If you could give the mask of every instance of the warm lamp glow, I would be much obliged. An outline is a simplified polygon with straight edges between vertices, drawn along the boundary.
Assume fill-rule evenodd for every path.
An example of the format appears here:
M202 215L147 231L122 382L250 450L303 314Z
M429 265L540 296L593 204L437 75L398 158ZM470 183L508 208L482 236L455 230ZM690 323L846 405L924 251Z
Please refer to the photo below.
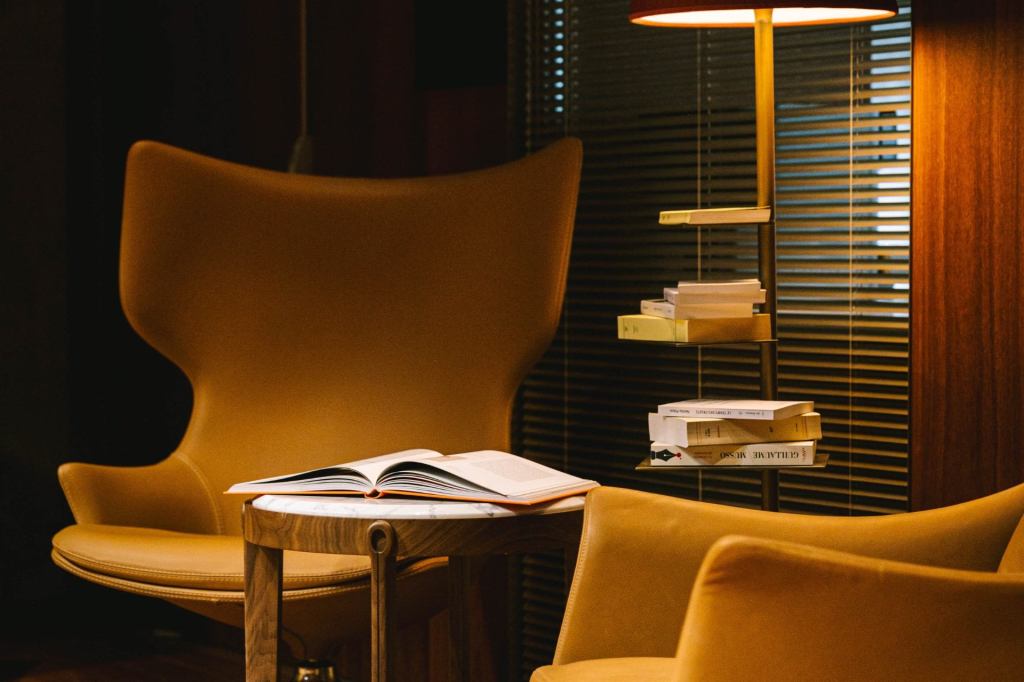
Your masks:
M630 19L633 23L655 26L678 27L731 27L754 26L754 9L772 8L772 24L781 26L806 25L870 21L892 17L897 11L896 0L847 0L843 2L824 2L812 0L793 1L777 0L739 0L732 2L725 0L632 0L630 10ZM814 6L799 6L804 3Z

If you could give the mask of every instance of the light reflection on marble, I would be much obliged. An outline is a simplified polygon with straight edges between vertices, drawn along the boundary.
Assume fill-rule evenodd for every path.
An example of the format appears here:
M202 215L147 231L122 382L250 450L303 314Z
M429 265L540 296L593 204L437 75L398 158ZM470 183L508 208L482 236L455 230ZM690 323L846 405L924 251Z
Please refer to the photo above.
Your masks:
M297 495L264 495L253 500L252 507L262 510L292 514L346 518L403 519L446 519L491 518L538 514L550 514L581 510L584 505L584 496L574 496L536 505L519 507L511 505L505 506L490 503L426 499L388 498L371 499L358 497Z

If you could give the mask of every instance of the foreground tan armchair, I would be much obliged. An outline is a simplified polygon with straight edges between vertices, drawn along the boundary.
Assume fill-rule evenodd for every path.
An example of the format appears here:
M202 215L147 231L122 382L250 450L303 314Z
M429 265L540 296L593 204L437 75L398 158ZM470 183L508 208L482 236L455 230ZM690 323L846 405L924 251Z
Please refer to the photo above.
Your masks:
M877 517L831 517L762 512L607 487L594 490L588 496L580 554L553 665L536 670L532 682L743 680L1020 680L1024 658L1024 484L981 499L936 510Z
M417 179L356 180L284 174L228 163L153 142L133 145L127 164L120 272L121 298L128 319L139 334L185 372L195 393L191 420L177 451L153 467L123 468L72 463L61 466L59 477L76 522L53 537L53 561L77 577L120 590L160 598L226 623L243 623L243 546L239 529L243 498L221 494L233 483L415 447L451 452L509 448L510 414L517 385L554 336L561 308L581 166L581 143L568 138L522 160L482 171ZM300 656L325 658L341 640L363 635L369 628L368 561L365 557L287 553L284 560L284 629ZM397 583L400 622L423 618L441 609L446 599L445 560L427 559L403 563Z

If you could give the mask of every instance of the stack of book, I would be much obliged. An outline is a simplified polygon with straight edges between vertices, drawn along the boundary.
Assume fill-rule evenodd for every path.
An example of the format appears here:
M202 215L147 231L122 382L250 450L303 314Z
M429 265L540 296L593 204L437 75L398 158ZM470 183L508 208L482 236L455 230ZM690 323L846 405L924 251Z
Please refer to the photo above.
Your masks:
M618 316L618 338L623 339L685 343L706 343L767 340L771 336L770 315L754 313L754 305L765 302L765 290L758 279L741 280L681 281L674 287L665 287L662 298L641 300L641 313Z
M650 465L662 467L709 466L809 466L815 463L816 443L821 437L820 415L813 411L813 401L719 400L694 399L659 405L658 412L649 414L649 429L651 441Z

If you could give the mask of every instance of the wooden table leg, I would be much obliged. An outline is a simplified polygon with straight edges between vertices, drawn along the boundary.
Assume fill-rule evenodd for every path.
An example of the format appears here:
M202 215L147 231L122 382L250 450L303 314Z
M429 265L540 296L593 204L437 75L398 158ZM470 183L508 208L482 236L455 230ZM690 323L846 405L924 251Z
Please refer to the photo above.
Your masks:
M279 635L281 621L282 583L282 550L259 546L246 541L244 556L245 567L244 604L246 682L277 682L278 672L277 664Z
M470 680L470 637L469 628L472 594L473 562L470 556L449 556L448 561L449 648L449 682L464 682Z
M394 640L394 627L391 603L395 589L396 563L396 545L394 529L387 521L377 520L366 529L371 561L371 678L373 682L387 682L393 674L393 654L391 644Z

